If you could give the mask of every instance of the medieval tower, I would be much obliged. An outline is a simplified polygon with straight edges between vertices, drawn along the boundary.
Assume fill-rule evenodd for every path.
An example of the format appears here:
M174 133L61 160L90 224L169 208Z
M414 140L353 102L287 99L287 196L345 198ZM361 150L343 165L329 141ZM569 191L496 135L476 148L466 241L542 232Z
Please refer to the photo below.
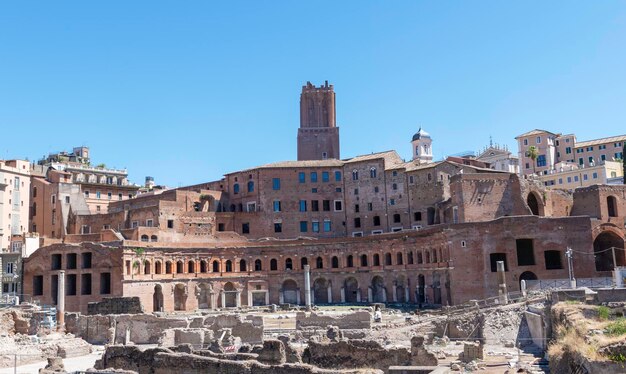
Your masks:
M333 89L333 85L329 85L327 80L323 86L317 87L307 81L307 86L303 86L300 101L300 125L297 142L298 146L297 155L298 160L340 159L339 138L339 129L336 125L335 104L335 94Z

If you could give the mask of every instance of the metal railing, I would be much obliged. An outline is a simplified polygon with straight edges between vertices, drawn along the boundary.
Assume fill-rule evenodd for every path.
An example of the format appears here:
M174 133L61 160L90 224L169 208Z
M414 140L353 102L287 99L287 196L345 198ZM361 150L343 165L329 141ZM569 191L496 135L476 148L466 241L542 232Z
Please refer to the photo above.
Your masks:
M543 290L568 289L573 288L569 279L551 279L549 280L526 280L526 285L528 290L536 291ZM576 283L577 287L597 288L614 287L613 278L609 277L598 277L596 278L577 278Z

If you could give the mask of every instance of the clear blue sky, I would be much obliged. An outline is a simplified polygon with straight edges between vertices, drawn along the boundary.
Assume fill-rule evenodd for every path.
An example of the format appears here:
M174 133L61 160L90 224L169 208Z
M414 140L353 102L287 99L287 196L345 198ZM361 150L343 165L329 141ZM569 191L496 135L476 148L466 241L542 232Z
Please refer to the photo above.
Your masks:
M395 148L405 158L410 158L410 138L420 125L433 135L435 158L485 146L492 135L495 142L508 145L516 152L515 136L533 128L576 133L581 140L626 133L626 1L404 1L221 1L17 1L0 3L0 158L33 158L82 144L90 146L94 162L129 169L131 180L142 184L144 175L153 175L158 183L177 186L219 179L224 173L275 161L295 159L300 89L307 80L319 85L329 79L337 93L337 120L341 130L342 158Z

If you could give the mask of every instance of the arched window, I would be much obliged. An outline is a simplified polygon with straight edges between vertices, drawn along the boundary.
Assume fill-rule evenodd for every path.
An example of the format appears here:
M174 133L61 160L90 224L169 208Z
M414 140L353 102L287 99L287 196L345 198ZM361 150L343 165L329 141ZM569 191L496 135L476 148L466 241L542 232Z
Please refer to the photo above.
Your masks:
M397 190L398 188L397 187L397 183L393 183L392 186L392 190Z
M361 255L361 267L365 267L368 266L368 259L366 254L362 254L364 255Z
M427 177L428 181L431 181L432 180L432 176L431 173L428 173Z
M161 274L162 272L162 266L160 261L156 261L158 262L155 262L155 274Z
M195 262L193 261L189 261L188 264L188 273L195 273Z
M248 193L249 192L254 192L254 182L252 181L248 181L247 186Z
M308 265L308 258L304 257L302 257L301 260L301 269L304 270L304 266L307 265Z
M397 256L396 264L399 265L403 265L403 257L402 253L397 253L396 258Z
M158 241L158 237L156 235L152 235L151 237L151 241L153 242L157 242Z
M293 270L293 263L291 258L287 258L285 261L285 269L292 270Z
M144 234L144 235L141 236L141 241L144 242L148 242L149 240L149 236Z
M370 170L370 177L372 178L376 178L377 172L375 167L372 167Z
M270 264L270 270L275 271L277 270L277 260L275 259L271 259Z
M437 253L436 249L435 251L434 249L432 257L433 258L433 262L436 263L438 262Z
M412 251L407 253L407 264L411 265L414 264L414 256Z
M260 259L256 259L258 260L255 260L255 271L262 271L262 261Z
M220 272L220 265L218 260L214 260L212 263L212 272Z
M239 263L239 271L243 272L247 271L246 261L243 259L241 259Z
M333 256L331 262L332 269L333 268L338 268L339 266L339 261L337 256Z
M379 254L374 254L373 257L373 266L380 266L380 258Z
M323 261L322 257L317 257L316 262L316 268L321 269L323 268Z
M358 180L359 178L358 169L357 171L356 169L352 171L352 180Z
M169 261L167 261L165 265L166 274L172 274L172 263Z
M179 274L184 272L184 268L183 261L178 260L176 264L176 273Z
M147 260L145 260L144 263L144 274L146 274L146 275L150 274L151 269L151 265L149 261Z
M431 261L430 256L430 251L427 250L425 253L425 257L426 263L430 263L431 262L430 259Z
M233 271L232 266L232 262L229 260L227 260L225 264L225 268L226 272L231 272Z
M418 264L422 264L423 262L423 256L421 251L420 250L417 254L417 262Z
M385 256L385 265L392 265L392 258L391 253L386 253Z
M234 194L238 194L240 189L239 184L237 183L235 183L233 187L233 192Z
M354 262L353 257L354 256L350 255L348 257L347 255L346 266L346 267L350 268L354 266Z
M204 260L203 259L200 263L200 272L202 273L206 273L207 271L207 262Z

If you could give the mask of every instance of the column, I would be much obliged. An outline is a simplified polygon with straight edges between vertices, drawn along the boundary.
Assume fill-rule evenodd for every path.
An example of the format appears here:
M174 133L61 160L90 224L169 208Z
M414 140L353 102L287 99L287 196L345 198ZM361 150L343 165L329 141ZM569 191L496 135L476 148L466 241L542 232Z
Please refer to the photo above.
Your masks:
M386 287L384 287L382 288L383 296L383 302L386 303L387 301L387 294Z
M216 308L216 301L217 301L215 292L211 291L209 295L210 303L210 308L211 310L215 310Z
M397 302L397 286L394 285L392 289L392 298L394 299L392 299L394 303Z
M497 274L499 286L499 299L502 304L508 304L508 294L506 285L504 261L497 261Z
M242 291L238 290L236 292L236 307L239 308L241 307L241 292Z
M268 290L266 291L265 292L265 304L268 305L270 304L269 299L269 290Z
M373 298L373 292L371 287L368 287L368 296L367 300L368 302L372 302Z
M332 303L333 302L332 299L332 289L329 283L329 286L327 288L327 293L328 303Z
M221 296L221 307L224 308L225 308L225 301L226 301L225 297L225 293L222 289L220 296Z
M247 304L249 307L253 306L253 296L251 290L248 290L247 293Z
M296 304L299 305L301 304L301 299L300 290L298 287L297 292L296 296L297 296Z
M361 289L359 288L358 287L356 295L357 303L360 303L361 301ZM345 297L345 294L344 295Z
M410 297L409 299L410 294L409 292L409 288L408 286L404 288L405 294L405 301L406 303L410 303Z
M281 289L279 292L279 304L284 304L284 291Z
M57 331L63 331L65 326L64 325L65 300L65 271L60 271L58 277L57 302Z
M345 287L341 287L341 303L345 303L346 302L345 291Z
M305 292L305 304L307 307L311 305L311 295L310 274L310 267L308 264L304 266L304 272Z

